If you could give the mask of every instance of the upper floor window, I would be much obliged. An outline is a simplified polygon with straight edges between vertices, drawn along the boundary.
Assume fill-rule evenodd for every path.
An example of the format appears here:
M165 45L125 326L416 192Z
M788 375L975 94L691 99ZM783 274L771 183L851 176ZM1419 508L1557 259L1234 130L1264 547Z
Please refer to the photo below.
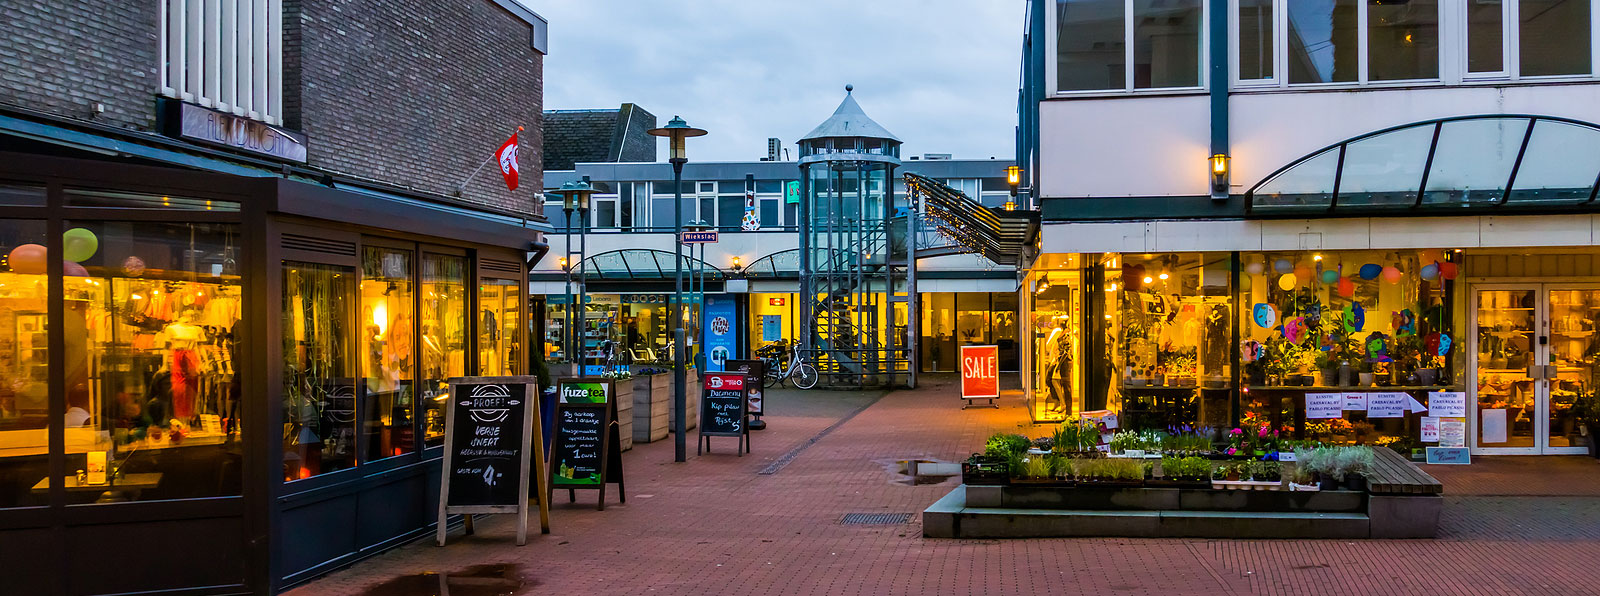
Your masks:
M1057 91L1128 91L1150 89L1196 88L1202 86L1205 11L1203 0L1055 0L1055 78Z
M1592 73L1590 0L1468 0L1458 3L1428 0L1234 0L1231 26L1236 80L1241 86L1350 85L1414 81L1456 83L1466 80L1588 75Z
M160 87L163 95L274 124L283 124L282 72L283 20L282 0L159 0Z

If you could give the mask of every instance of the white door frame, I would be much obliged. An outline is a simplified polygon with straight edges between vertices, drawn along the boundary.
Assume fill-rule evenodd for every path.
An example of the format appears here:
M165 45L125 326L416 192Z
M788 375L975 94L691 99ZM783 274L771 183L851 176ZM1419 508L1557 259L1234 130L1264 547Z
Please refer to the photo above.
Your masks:
M1481 419L1481 411L1478 400L1478 319L1480 291L1532 291L1534 295L1534 335L1532 349L1534 361L1527 364L1543 366L1550 365L1550 346L1547 339L1541 343L1540 337L1548 338L1550 333L1550 291L1555 290L1600 290L1600 283L1565 282L1555 283L1528 281L1515 283L1474 283L1469 288L1468 317L1466 333L1470 334L1468 344L1468 399L1470 406L1468 443L1472 454L1493 455L1522 455L1587 454L1587 447L1551 447L1549 434L1551 381L1547 379L1534 379L1534 445L1530 447L1480 447L1478 442Z
M1550 447L1549 427L1550 421L1550 395L1554 389L1550 381L1546 379L1541 405L1543 410L1542 419L1543 437L1540 444L1542 454L1553 455L1588 455L1588 446ZM1542 319L1543 328L1541 332L1547 336L1551 335L1552 328L1549 295L1551 291L1572 290L1600 290L1600 284L1594 283L1563 282L1544 283L1542 307L1544 311ZM1543 348L1545 364L1551 364L1551 349L1549 343ZM1595 440L1592 435L1589 440Z

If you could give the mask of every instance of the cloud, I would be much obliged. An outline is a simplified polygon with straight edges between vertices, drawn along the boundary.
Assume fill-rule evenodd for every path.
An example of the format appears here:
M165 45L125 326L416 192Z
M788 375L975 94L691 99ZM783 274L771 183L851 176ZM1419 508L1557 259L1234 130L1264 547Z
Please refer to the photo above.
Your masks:
M765 155L766 137L779 137L793 153L795 141L828 117L842 99L844 84L854 84L856 99L867 113L905 142L903 155L937 152L972 158L1011 157L1014 151L1015 111L1024 5L1010 0L807 0L792 3L764 0L550 0L520 0L550 21L550 55L545 59L545 109L613 108L623 102L635 102L665 121L676 114L711 133L693 142L689 156L696 161L748 161Z

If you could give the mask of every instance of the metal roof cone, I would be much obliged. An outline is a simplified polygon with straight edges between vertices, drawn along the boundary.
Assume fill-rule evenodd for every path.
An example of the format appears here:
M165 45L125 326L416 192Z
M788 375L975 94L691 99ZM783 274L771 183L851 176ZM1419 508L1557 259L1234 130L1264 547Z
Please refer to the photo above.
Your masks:
M802 141L823 138L853 137L885 139L899 141L898 138L867 116L853 98L853 86L846 85L847 94L833 115L801 139Z

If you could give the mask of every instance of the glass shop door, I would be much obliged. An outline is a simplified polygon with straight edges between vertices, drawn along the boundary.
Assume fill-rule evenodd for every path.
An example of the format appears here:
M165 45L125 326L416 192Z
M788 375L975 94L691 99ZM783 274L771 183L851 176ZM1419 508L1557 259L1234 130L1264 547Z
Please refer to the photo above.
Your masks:
M1473 452L1484 454L1586 454L1589 438L1578 417L1580 399L1594 387L1596 364L1600 351L1595 322L1600 311L1600 284L1545 284L1485 284L1474 287L1472 317L1473 377L1477 381L1469 385L1473 407Z

